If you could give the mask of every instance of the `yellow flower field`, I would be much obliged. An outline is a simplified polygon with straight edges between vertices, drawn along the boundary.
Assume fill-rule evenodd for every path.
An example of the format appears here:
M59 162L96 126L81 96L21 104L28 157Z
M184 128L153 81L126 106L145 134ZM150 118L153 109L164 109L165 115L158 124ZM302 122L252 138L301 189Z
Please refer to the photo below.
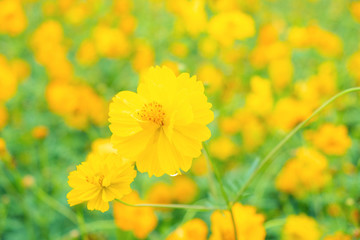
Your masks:
M348 240L360 238L360 1L354 0L104 0L0 0L0 240L52 239L59 240L149 239L154 240Z

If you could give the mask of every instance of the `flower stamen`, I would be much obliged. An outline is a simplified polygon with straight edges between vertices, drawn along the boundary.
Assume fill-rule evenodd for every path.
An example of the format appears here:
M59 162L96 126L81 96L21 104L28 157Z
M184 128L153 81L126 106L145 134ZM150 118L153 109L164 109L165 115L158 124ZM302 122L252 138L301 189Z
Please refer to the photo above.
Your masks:
M164 125L165 113L162 105L154 101L143 105L141 110L137 113L139 117L142 121L150 121L160 126L162 126Z

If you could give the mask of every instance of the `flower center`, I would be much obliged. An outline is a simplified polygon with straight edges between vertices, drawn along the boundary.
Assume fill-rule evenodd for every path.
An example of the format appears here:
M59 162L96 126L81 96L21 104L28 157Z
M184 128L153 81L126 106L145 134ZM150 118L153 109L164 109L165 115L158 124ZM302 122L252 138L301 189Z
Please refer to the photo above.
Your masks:
M86 180L87 182L95 185L100 185L98 186L103 187L103 183L104 175L95 175L97 176L88 177L87 175Z
M138 113L139 118L144 121L150 121L160 126L162 126L164 125L165 113L162 105L154 101L155 102L146 103Z

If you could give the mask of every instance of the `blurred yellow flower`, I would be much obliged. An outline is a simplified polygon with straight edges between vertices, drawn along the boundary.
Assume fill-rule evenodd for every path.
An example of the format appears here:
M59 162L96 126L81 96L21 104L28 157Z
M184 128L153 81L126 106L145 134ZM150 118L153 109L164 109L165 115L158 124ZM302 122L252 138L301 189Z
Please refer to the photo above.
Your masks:
M254 68L262 68L266 66L271 62L277 60L286 59L290 59L291 55L291 50L288 43L279 41L277 41L270 44L260 44L255 47L252 51L250 55L250 62Z
M104 25L99 25L95 27L93 33L93 37L95 45L99 54L104 57L111 58L117 58L126 57L130 52L131 46L128 40L124 34L120 29L116 28L112 28L108 26Z
M93 154L98 155L107 156L108 154L117 153L116 149L114 149L111 143L110 138L100 138L95 140L94 140L91 146L91 151L89 154L89 155Z
M310 191L315 191L319 190L324 187L330 178L327 159L321 154L315 150L308 148L303 147L297 149L295 158L289 159L276 178L276 188L281 191L287 193L292 194L299 197Z
M8 119L8 113L6 108L1 102L0 105L0 130L6 126Z
M290 44L293 48L305 48L310 47L311 41L310 43L310 38L309 38L307 29L306 27L302 27L292 26L294 27L290 27L288 31L288 40Z
M219 159L220 160L224 161L233 156L237 153L238 149L234 142L228 137L224 136L222 136L218 138L211 141L209 147L209 151L211 155L212 156Z
M303 214L299 215L291 215L287 217L286 222L282 231L282 239L285 240L319 240L321 235L321 233L319 227L317 223L314 219Z
M200 65L197 71L197 75L199 80L203 82L208 93L213 93L216 91L220 91L222 88L223 80L224 76L223 76L222 72L213 65L209 63L205 64Z
M187 45L185 43L179 42L173 42L170 47L170 52L177 57L181 58L185 58L188 54L189 51Z
M221 118L219 123L219 127L223 133L232 135L240 131L241 127L237 118L233 117L223 117L225 118Z
M119 27L122 31L124 34L128 35L133 34L137 26L137 19L133 16L129 14L121 16L121 21L120 19Z
M235 40L243 40L251 37L255 35L255 23L252 17L246 14L239 11L231 11L229 12L219 13L211 18L209 22L208 31L211 37L218 41L221 44L228 47L232 45Z
M206 37L199 41L198 47L201 55L205 58L211 58L215 56L218 49L218 43L213 39L209 37Z
M324 239L325 240L351 240L352 238L351 236L343 233L344 232L339 231L335 233L336 234L326 236Z
M203 220L196 218L189 221L188 221L181 226L179 227L166 238L166 240L207 240L208 228L206 224Z
M136 45L135 48L135 54L132 59L132 65L133 69L139 73L140 73L145 70L146 70L153 65L154 65L155 58L155 54L153 49L152 48L148 43L139 41Z
M7 149L5 140L2 138L0 138L0 155L1 159L7 152Z
M239 203L235 203L232 209L234 215L235 223L237 234L237 239L258 240L264 240L266 234L265 229L263 224L265 219L263 215L256 212L256 208L252 206L243 205ZM230 213L227 209L226 211L216 211L212 213L211 218L211 235L209 240L235 240L233 225Z
M132 231L137 238L142 239L146 238L150 232L151 232L156 228L157 224L157 218L154 212L153 208L147 207L132 207L116 202L114 204L114 217L116 225L121 229L128 231ZM121 200L127 203L134 204L141 204L144 202L140 198L137 192L134 191L129 194L123 197Z
M173 195L172 188L169 184L161 182L158 182L153 185L150 188L147 193L147 197L146 198L149 203L158 204L168 204L172 203L173 199Z
M270 125L285 131L289 131L298 124L303 121L311 115L313 110L313 106L309 105L306 103L290 97L286 97L281 99L276 103L274 111L273 111L269 120Z
M4 56L0 54L0 102L4 102L8 100L14 96L16 92L18 85L18 79L16 73L11 67L10 63L8 61Z
M98 59L96 48L92 40L84 40L81 44L76 54L76 59L78 63L85 66L89 66L95 64Z
M202 147L202 142L210 138L212 132L205 126L213 120L213 112L209 109L213 106L207 102L207 98L204 94L203 84L187 74L183 73L177 77L170 69L165 67L153 67L143 74L136 93L124 91L117 94L110 105L110 129L113 134L112 143L122 156L136 160L137 171L148 172L149 176L160 176L164 174L171 175L189 170L193 158L200 156Z
M293 65L290 59L280 59L272 61L271 61L268 67L269 76L273 83L275 91L280 91L284 88L290 84L293 75L294 69Z
M310 130L305 133L305 137L317 148L329 155L333 155L340 156L346 154L347 150L351 147L351 140L348 134L348 130L347 130L346 126L342 125L336 126L330 123L326 123L321 125L317 131Z
M0 3L0 22L3 24L0 24L0 34L8 34L12 36L18 35L24 31L27 25L27 19L25 14L20 0L1 0Z
M360 1L355 1L350 4L350 11L354 19L358 22L360 22Z
M172 193L173 201L174 201L178 203L182 203L185 204L193 202L199 190L197 185L195 181L188 177L184 175L180 175L182 176L178 176L174 177L173 182L172 190L173 194Z
M197 176L203 176L207 174L208 172L208 164L206 159L204 155L203 154L199 157L194 159L193 161L193 165L191 169L192 173Z
M104 125L107 121L107 114L108 108L106 102L89 87L82 84L52 82L47 86L46 93L46 99L49 105L50 110L64 117L66 122L71 126L80 129L86 128L90 122L91 122L97 125Z
M351 55L347 62L347 68L351 76L354 77L358 84L359 82L360 84L360 51L357 51Z
M45 126L40 126L42 125L38 126L37 126L33 128L32 132L32 136L36 139L43 139L47 137L49 133L49 129Z
M207 23L207 16L205 6L205 0L185 0L187 1L182 1L182 4L180 4L179 15L181 23L183 24L185 29L189 34L189 35L194 37L198 36L201 32L205 31ZM180 1L181 3L181 0L177 0Z
M271 84L269 80L256 76L255 76L251 78L250 83L251 91L246 97L246 103L245 108L250 111L260 116L265 116L271 112L273 105L273 101Z
M166 60L162 62L161 66L165 66L169 68L173 71L176 76L178 76L180 74L179 67L180 69L180 64L179 64L176 62L168 60Z
M294 88L295 94L309 106L312 106L312 108L316 108L326 99L330 97L335 94L336 90L336 85L337 73L336 68L333 62L325 62L320 64L318 68L318 73L309 77L306 81L299 81L295 83Z
M109 202L115 199L120 199L125 195L131 192L130 184L132 183L136 175L136 172L131 162L124 161L118 154L109 154L105 157L100 155L90 155L86 161L77 166L77 169L69 174L69 185L72 189L67 195L68 203L72 206L79 204L83 202L88 202L86 207L90 210L98 210L105 213L109 208Z
M30 66L27 62L21 59L15 59L10 62L11 68L12 68L14 73L15 73L17 78L20 82L24 80L28 77L29 77L31 71Z
M310 25L306 27L291 27L288 33L288 39L292 47L297 48L307 48L312 47L316 49L320 54L326 57L338 57L342 54L343 50L343 44L341 39L335 34L331 32L325 30L316 25Z

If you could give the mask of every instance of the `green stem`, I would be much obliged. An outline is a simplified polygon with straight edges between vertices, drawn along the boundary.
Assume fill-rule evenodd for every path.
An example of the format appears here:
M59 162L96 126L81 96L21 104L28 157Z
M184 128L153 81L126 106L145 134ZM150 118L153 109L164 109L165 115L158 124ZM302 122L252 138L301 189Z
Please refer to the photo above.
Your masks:
M219 208L203 206L195 205L174 204L133 204L127 203L119 199L114 199L117 201L127 206L134 207L146 207L163 208L182 209L192 210L205 211L212 211L221 209L225 209L223 208Z
M81 238L82 240L86 240L88 239L87 236L87 229L85 224L84 217L82 211L83 210L78 209L77 214L76 214L79 227Z
M337 94L328 100L324 103L311 114L312 115L299 124L278 143L265 157L258 167L250 176L239 191L236 198L235 199L234 203L240 201L241 198L244 192L250 184L254 179L255 177L264 167L272 158L290 139L302 128L313 118L317 115L326 107L335 100L340 97L348 93L359 91L360 91L360 87L354 87L356 88L351 88L343 91Z
M77 216L70 210L66 207L60 203L55 199L51 197L42 190L43 189L38 188L36 189L34 189L34 190L39 198L45 203L56 211L61 214L67 218L75 224L77 224Z
M227 194L223 185L220 173L217 167L215 162L210 158L207 152L207 147L204 143L203 146L203 151L205 155L205 156L211 164L214 172L215 176L216 177L220 187L220 190L222 194L227 206L227 210L230 212L231 216L231 218L234 230L234 234L235 240L237 240L238 239L237 234L237 232L235 220L232 208L232 204L230 203L229 198Z

